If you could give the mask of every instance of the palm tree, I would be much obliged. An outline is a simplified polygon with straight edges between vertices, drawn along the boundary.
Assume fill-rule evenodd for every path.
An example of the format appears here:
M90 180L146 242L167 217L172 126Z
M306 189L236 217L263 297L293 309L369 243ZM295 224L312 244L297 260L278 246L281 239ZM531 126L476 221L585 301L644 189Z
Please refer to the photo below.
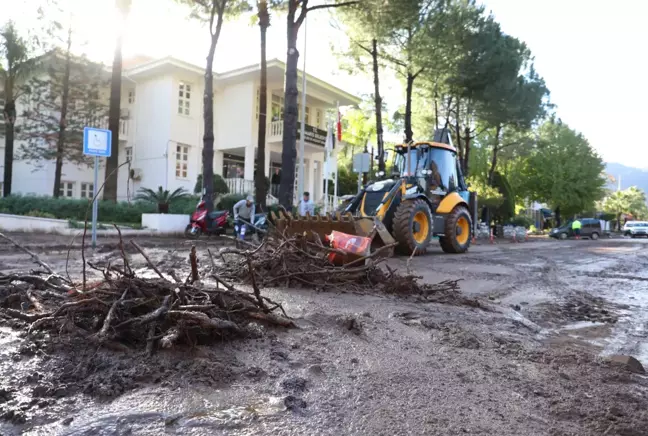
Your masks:
M644 212L646 207L646 197L643 191L634 186L622 191L616 191L611 194L604 200L603 207L606 212L615 214L617 222L617 227L620 232L621 228L621 216L624 214L636 214Z
M260 28L261 58L259 95L259 114L257 156L257 170L255 176L255 191L257 203L262 207L266 207L267 188L265 174L265 168L266 164L265 159L266 132L267 120L267 70L266 47L266 37L267 29L270 25L270 18L268 10L268 5L266 0L261 0L257 2L259 27Z
M104 198L115 202L117 201L117 192L118 178L115 172L119 165L119 157L118 153L119 145L119 133L121 90L123 29L119 29L113 60L110 93L109 119L108 123L112 133L111 148L111 155L106 160ZM129 13L131 4L131 0L116 0L116 5L121 15L121 18L124 22Z
M178 188L172 192L163 189L160 185L157 191L146 188L141 188L134 199L136 201L143 201L158 204L158 213L164 214L168 213L170 204L179 199L185 198L189 196L189 193L183 188Z
M3 188L3 195L8 197L11 193L14 150L14 128L17 116L16 107L16 101L19 96L18 88L19 82L28 72L33 64L29 59L29 47L27 41L19 35L14 23L10 21L0 30L0 55L2 59L0 63L0 79L3 85L4 97L3 117L5 124L5 154Z

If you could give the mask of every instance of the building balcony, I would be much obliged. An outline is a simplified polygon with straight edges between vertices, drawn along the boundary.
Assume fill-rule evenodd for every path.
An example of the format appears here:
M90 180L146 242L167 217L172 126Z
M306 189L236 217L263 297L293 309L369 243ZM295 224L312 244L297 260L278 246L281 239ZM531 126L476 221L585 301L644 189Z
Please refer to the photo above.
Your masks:
M305 129L305 142L316 146L325 147L327 132L314 126L306 124ZM267 142L282 142L283 138L283 134L284 120L277 120L269 123L267 130ZM301 123L297 122L297 140L301 140Z

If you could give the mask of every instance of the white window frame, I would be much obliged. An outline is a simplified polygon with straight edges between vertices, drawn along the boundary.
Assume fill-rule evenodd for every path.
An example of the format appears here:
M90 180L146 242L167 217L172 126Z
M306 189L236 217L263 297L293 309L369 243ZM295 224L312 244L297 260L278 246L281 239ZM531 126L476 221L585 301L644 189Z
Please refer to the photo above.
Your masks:
M83 198L92 199L94 195L94 184L89 182L82 182L80 185L80 197Z
M273 93L272 95L271 102L271 114L273 118L275 115L275 108L279 109L278 110L279 116L279 120L283 120L284 114L284 109L285 105L283 96L279 96ZM274 118L273 121L275 121Z
M316 114L315 112L316 118L316 126L317 128L321 128L322 114L322 113L321 109L316 109Z
M135 88L132 88L128 90L128 95L127 100L128 98L128 104L133 104L135 103L136 93Z
M305 108L305 124L310 125L310 108L311 107L307 106Z
M180 81L178 85L178 99L177 114L185 116L191 116L191 102L192 84L182 81Z
M62 181L61 180L60 185L59 197L70 198L74 198L75 182L66 181Z
M188 169L189 158L190 150L190 146L185 144L178 143L176 146L176 170L175 174L177 179L188 179L189 174Z

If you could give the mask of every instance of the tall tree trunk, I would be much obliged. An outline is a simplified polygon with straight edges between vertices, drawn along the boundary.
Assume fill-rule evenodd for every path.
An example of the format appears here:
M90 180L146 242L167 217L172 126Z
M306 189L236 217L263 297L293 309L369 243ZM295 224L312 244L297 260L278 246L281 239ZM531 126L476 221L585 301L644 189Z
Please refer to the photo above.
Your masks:
M378 58L379 54L378 49L377 39L372 39L372 52L371 52L373 63L374 94L376 127L377 144L378 164L378 171L384 172L386 169L385 163L383 135L382 112L382 98L380 93L379 78L379 69Z
M618 213L617 216L617 228L620 233L621 230L621 217L622 213Z
M57 144L54 183L53 190L53 197L58 198L60 194L61 180L64 153L66 129L67 125L67 117L69 102L70 82L72 30L70 26L68 30L68 35L65 62L62 90L61 103L61 109L59 121L59 130L57 140Z
M412 121L412 99L413 85L415 78L411 71L408 71L406 81L406 101L405 118L404 122L405 126L405 142L408 143L413 140Z
M435 89L433 99L434 100L433 104L434 108L435 130L439 128L438 98L437 83L435 83Z
M212 211L214 206L213 201L213 179L214 133L213 102L213 63L215 51L220 34L223 22L224 9L218 13L215 32L210 27L211 39L210 47L206 61L203 106L204 132L203 139L202 161L203 171L203 189L206 206L208 212Z
M261 67L260 76L259 99L258 142L257 147L257 167L255 185L255 190L256 200L261 208L266 208L267 189L265 171L266 162L265 161L266 138L267 116L267 70L266 47L266 37L267 29L270 24L266 0L261 0L258 4L258 14L260 31L261 55Z
M119 134L121 91L122 57L122 45L123 37L121 33L117 39L116 47L113 60L112 69L110 93L109 115L108 126L112 134L111 147L111 154L106 160L106 165L104 179L104 186L103 199L117 202L118 177L115 170L119 167Z
M13 80L10 79L6 81L5 96L5 105L3 110L3 114L5 122L5 155L4 166L3 189L3 195L6 197L11 195L12 187L12 174L13 166L14 144L14 126L16 118L16 111L13 93Z
M455 120L455 132L457 140L456 149L457 147L459 162L463 166L464 155L464 151L461 140L460 117L460 99L457 99L456 105Z
M297 38L299 27L295 21L296 6L292 6L295 2L291 0L287 20L287 57L285 79L284 114L282 149L282 166L279 196L279 203L288 210L292 210L294 191L296 153L298 98L297 77L299 53L297 49Z
M121 93L122 57L123 33L120 32L117 39L116 44L112 67L108 126L112 134L111 147L111 154L106 160L106 165L104 179L103 199L117 202L118 186L118 177L117 170L119 166L119 133ZM131 4L131 0L116 0L116 6L123 19L127 17Z
M462 170L465 177L467 177L469 173L469 162L471 142L471 136L469 127L465 127L465 132L464 130L465 138L464 136L465 141L464 146L464 160L462 163Z
M495 142L493 148L492 158L488 176L488 184L492 187L494 180L494 176L497 164L498 153L499 149L500 141L500 137L502 128L500 124L496 127Z

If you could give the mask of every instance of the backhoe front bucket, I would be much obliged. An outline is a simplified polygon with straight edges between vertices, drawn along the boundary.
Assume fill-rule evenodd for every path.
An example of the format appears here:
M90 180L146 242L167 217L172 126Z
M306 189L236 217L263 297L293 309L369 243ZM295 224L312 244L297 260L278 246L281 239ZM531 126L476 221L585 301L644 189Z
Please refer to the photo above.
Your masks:
M335 231L357 236L368 237L372 240L371 247L372 252L386 246L392 246L381 250L380 257L391 257L394 253L394 246L396 242L381 221L374 217L354 217L350 214L342 215L338 213L334 215L328 214L321 216L293 216L289 213L279 211L279 213L272 212L272 217L278 231L287 236L300 235L311 241L317 240L324 242L331 233Z

